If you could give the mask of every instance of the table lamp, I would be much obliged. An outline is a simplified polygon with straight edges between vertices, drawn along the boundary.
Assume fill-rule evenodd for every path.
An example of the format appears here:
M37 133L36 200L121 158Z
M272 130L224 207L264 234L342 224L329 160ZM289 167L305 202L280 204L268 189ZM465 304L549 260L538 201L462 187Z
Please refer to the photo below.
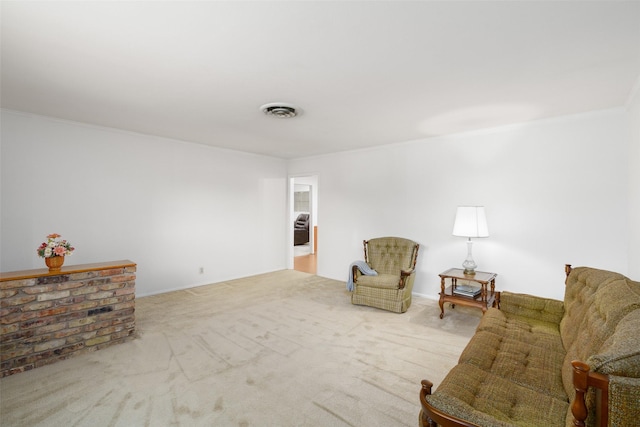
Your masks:
M464 271L464 275L475 275L475 270L477 266L472 257L472 243L471 238L489 237L484 206L458 206L452 235L456 236L468 238L467 245L467 257L463 263Z

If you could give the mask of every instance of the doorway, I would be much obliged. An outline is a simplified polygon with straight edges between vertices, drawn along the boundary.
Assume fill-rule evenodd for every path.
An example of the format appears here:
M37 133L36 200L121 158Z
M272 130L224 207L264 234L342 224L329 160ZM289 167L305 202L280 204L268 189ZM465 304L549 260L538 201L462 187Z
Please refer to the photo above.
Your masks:
M290 178L289 206L290 218L291 230L292 238L289 240L291 244L291 267L295 270L313 274L317 274L317 176L312 175L308 176L298 176Z

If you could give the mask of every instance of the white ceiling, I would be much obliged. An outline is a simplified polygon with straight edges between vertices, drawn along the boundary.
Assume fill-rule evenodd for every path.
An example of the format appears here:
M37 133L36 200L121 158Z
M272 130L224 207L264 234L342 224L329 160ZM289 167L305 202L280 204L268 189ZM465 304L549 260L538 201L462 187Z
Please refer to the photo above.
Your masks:
M136 1L1 1L2 28L1 103L4 108L278 157L293 158L399 142L625 105L640 75L640 2L636 1L387 1ZM258 110L262 104L277 101L292 103L302 111L292 120L267 117Z

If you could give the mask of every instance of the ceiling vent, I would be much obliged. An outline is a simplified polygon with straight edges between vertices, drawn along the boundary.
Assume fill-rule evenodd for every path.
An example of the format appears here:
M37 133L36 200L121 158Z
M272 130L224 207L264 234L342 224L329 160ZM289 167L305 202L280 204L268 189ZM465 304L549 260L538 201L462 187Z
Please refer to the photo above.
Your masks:
M261 111L266 115L273 116L279 118L292 118L298 115L296 108L291 105L282 103L269 103L271 104L266 104L260 107Z

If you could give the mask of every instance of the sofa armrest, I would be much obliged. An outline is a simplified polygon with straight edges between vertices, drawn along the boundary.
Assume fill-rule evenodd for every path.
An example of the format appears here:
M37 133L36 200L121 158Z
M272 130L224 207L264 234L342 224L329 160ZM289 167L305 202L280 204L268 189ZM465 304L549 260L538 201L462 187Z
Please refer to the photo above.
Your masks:
M608 408L608 417L607 422L611 425L623 426L624 425L635 425L638 421L638 414L640 414L640 378L620 377L610 374L609 379Z
M596 373L590 372L590 367L586 363L579 361L572 361L571 364L573 368L573 382L575 393L574 399L571 403L571 410L574 420L574 425L580 427L584 427L588 412L586 400L586 395L590 387L593 387L599 391L597 398L596 409L597 418L600 422L596 425L604 426L608 426L608 396L609 380L608 376Z
M503 312L523 317L559 324L564 314L564 304L562 301L525 294L512 293L507 291L502 291L500 294L500 308Z
M419 416L420 427L435 427L439 426L446 427L479 427L475 424L471 423L439 410L430 405L426 398L428 396L432 394L433 383L428 380L422 380L420 393L419 393L421 405Z

